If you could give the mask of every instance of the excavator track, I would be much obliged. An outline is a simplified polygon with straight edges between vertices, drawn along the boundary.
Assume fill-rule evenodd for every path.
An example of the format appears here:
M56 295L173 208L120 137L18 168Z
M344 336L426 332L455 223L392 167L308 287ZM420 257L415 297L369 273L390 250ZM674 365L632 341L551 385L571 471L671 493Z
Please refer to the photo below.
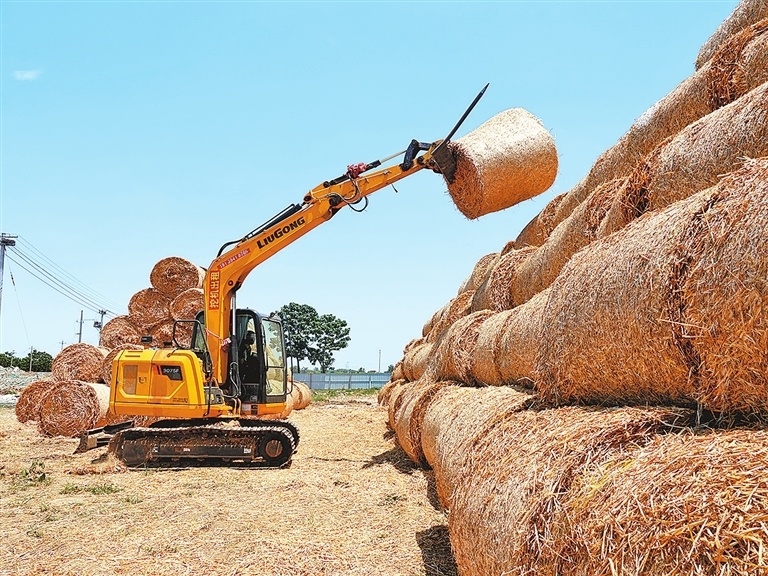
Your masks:
M201 420L184 421L168 420L158 422L149 427L128 428L117 432L109 441L107 451L130 468L143 467L173 467L216 466L281 468L289 466L299 440L298 431L294 425L284 421L239 419L224 423Z

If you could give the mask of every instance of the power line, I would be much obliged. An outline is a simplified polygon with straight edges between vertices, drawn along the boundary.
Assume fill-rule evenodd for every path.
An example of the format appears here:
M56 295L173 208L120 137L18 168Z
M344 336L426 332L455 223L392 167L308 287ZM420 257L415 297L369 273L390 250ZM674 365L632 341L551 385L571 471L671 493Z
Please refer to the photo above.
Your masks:
M110 308L118 309L119 307L84 284L48 258L26 241L21 241L22 246L17 245L8 250L7 257L12 261L37 279L69 299L94 312L101 314L116 315Z

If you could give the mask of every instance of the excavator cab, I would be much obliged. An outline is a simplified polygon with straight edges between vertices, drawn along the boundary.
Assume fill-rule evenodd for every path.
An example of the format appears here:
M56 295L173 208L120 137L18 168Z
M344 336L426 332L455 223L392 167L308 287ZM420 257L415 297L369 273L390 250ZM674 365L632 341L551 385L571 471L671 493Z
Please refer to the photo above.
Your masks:
M280 318L274 315L266 316L250 309L238 309L235 318L234 334L230 337L228 345L228 368L225 381L221 385L226 395L240 402L243 415L276 413L282 411L288 395L287 374L284 335ZM205 348L203 313L199 313L192 338L193 349Z

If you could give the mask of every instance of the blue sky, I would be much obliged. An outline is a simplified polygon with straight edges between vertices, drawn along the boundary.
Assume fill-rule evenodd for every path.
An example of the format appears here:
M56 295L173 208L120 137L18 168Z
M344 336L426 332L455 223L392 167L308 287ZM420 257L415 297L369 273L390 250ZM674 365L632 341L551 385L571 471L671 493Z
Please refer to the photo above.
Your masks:
M481 256L501 249L556 195L571 188L642 113L691 74L700 47L737 5L737 1L593 2L12 2L0 2L2 33L0 63L0 232L17 235L97 295L116 313L125 313L130 296L148 286L152 265L166 256L180 256L206 267L223 243L243 236L321 182L344 172L348 164L382 158L404 149L410 140L431 141L443 138L485 83L491 85L456 137L460 137L505 108L523 107L538 117L554 136L560 161L558 177L550 191L504 211L469 222L453 207L441 177L425 170L371 196L369 208L359 215L347 209L252 272L237 302L267 313L293 301L345 319L351 328L351 346L336 354L336 368L384 369L401 358L404 345L421 334L423 324L454 295ZM54 354L77 338L81 305L66 298L6 259L0 318L0 350L25 355L31 347ZM96 344L99 333L86 321L81 339ZM86 320L97 315L85 308Z

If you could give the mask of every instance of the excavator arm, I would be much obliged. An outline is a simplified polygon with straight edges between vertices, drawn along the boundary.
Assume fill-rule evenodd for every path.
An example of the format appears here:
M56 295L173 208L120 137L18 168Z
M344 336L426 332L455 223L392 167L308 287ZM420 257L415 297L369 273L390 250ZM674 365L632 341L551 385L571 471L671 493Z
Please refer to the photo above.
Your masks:
M207 269L204 280L206 340L211 354L215 380L221 384L227 380L229 342L234 342L233 327L235 323L235 294L250 272L262 263L318 226L328 221L342 208L349 206L354 210L358 203L367 201L367 196L425 168L441 174L449 184L453 182L455 174L455 162L447 144L487 89L486 84L445 139L429 143L412 140L406 149L382 160L349 165L346 172L340 176L317 185L304 196L302 203L291 205L239 240L225 244ZM401 155L402 162L387 166L383 165Z

